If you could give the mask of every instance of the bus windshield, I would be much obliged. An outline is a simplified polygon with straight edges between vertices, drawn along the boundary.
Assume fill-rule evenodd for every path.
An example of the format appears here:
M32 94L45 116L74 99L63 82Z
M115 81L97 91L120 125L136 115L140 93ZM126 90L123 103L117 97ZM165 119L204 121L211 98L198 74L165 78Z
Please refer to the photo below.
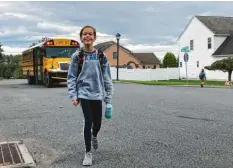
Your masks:
M53 57L65 57L70 58L72 54L76 51L78 47L46 47L46 57L50 58Z

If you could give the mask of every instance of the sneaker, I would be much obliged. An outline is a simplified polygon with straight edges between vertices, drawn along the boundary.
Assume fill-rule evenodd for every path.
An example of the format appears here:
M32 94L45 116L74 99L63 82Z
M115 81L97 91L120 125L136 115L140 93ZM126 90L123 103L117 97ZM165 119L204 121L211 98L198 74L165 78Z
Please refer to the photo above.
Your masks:
M98 141L96 136L95 138L92 134L92 144L94 149L96 150L98 147Z
M91 152L87 152L86 154L85 152L85 156L83 162L83 166L91 166L92 164L92 153Z

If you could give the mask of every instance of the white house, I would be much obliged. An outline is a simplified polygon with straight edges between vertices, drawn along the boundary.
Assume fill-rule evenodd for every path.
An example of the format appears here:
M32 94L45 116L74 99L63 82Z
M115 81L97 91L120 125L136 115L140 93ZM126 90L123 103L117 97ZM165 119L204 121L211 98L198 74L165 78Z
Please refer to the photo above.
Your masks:
M197 78L202 68L206 66L211 65L214 61L225 58L233 53L233 17L211 16L194 16L190 21L178 39L179 44L180 48L179 54L180 62L180 74L181 78L186 77L186 69L184 59L184 52L180 52L182 47L189 46L189 60L187 66L188 78ZM224 75L228 75L226 74L213 71L215 79L219 79Z

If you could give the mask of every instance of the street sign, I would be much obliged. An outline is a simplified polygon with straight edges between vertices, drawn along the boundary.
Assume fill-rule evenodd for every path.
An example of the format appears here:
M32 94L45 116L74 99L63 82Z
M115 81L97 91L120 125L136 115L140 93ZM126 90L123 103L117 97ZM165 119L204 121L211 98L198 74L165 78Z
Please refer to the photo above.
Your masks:
M190 52L190 50L188 49L181 49L181 52Z
M186 46L181 49L185 49L185 50L190 48L188 47L190 46Z
M189 52L190 50L189 51L189 46L185 46L187 47L183 47L181 50L181 52Z
M185 51L184 57L184 61L187 62L188 62L189 58L188 52L187 54Z

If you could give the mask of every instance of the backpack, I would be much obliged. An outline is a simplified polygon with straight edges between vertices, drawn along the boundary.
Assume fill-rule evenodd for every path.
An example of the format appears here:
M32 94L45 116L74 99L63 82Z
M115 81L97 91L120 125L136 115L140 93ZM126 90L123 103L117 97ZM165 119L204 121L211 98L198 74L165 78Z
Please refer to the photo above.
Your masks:
M199 76L200 79L204 78L205 76L204 72L203 74L202 72Z
M77 58L78 69L77 76L78 77L82 70L84 58L84 51L82 47L81 50L80 50L78 55ZM101 68L102 74L103 72L103 64L104 54L102 50L96 50L98 51L97 55L98 55Z

